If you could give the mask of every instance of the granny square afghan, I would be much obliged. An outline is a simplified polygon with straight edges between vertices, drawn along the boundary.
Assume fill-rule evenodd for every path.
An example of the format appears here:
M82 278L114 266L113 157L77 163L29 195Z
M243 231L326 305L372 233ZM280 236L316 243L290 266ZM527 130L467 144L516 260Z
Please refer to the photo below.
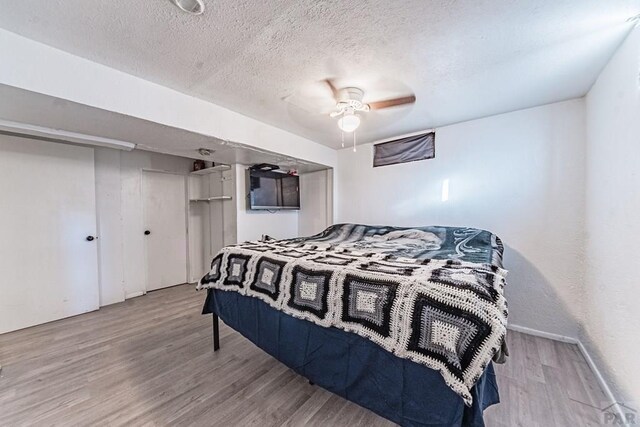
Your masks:
M448 386L461 397L468 406L472 403L471 389L494 357L500 355L505 338L508 309L503 293L506 272L502 267L503 244L496 236L486 231L469 228L437 227L403 228L342 224L332 226L317 235L306 238L252 242L226 247L213 259L210 272L202 278L198 287L232 291L262 300L274 308L292 316L326 327L335 327L365 337L398 357L408 359L438 371Z

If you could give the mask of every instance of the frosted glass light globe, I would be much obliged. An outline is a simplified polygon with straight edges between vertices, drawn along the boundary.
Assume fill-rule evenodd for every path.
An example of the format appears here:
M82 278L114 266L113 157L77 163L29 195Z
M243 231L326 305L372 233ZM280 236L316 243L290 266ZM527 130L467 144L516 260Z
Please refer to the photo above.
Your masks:
M355 131L359 126L361 121L359 117L353 113L349 114L344 113L346 114L338 120L338 127L343 131L349 133Z

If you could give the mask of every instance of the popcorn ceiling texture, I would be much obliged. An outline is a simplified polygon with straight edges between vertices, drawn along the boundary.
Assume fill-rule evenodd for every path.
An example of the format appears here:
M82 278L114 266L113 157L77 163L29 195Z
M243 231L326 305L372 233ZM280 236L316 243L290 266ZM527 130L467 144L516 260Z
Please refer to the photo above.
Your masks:
M419 100L414 106L372 113L365 119L358 136L362 142L584 95L631 26L623 21L639 12L640 5L630 0L606 1L589 0L512 2L505 0L483 1L347 1L287 0L277 2L225 0L205 0L206 13L193 17L182 12L167 0L90 0L28 0L3 4L0 27L49 45L212 102L308 138L334 147L340 144L336 126L326 115L312 115L281 99L288 96L323 95L316 82L327 77L336 77L338 86L357 85L366 90L365 101L397 96L413 91Z

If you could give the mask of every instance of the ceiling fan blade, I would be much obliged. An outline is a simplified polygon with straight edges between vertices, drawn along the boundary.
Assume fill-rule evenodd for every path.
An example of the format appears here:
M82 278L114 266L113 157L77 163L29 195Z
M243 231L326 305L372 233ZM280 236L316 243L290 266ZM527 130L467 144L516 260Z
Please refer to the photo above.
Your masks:
M328 78L324 80L324 81L330 89L332 94L335 101L338 102L339 98L339 91L334 85L331 80L331 79Z
M392 99L375 102L368 103L370 110L377 110L397 106L415 103L416 99L415 95L411 95L409 96Z

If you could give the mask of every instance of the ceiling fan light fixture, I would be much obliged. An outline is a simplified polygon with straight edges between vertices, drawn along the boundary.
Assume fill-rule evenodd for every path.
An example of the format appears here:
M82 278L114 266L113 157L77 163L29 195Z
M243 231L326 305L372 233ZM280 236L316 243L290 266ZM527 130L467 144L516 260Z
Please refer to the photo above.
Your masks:
M343 116L338 120L338 127L344 132L350 133L356 130L359 126L361 122L360 117L352 112L345 112Z
M178 7L178 8L187 13L194 15L199 15L203 13L205 8L204 4L202 0L172 0L170 1Z

